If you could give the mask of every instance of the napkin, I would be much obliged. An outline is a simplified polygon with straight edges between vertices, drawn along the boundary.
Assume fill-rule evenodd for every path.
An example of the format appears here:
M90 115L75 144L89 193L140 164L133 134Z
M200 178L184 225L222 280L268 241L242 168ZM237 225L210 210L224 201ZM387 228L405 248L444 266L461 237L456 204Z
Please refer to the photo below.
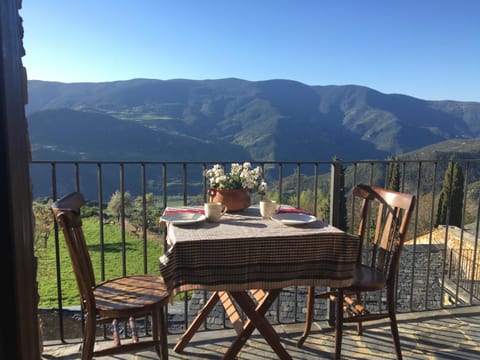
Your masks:
M278 211L277 213L299 213L303 214L312 215L312 214L304 210L296 208L287 208L281 207Z
M164 215L168 214L177 213L198 213L204 215L205 213L203 209L199 209L181 208L168 208L164 211Z

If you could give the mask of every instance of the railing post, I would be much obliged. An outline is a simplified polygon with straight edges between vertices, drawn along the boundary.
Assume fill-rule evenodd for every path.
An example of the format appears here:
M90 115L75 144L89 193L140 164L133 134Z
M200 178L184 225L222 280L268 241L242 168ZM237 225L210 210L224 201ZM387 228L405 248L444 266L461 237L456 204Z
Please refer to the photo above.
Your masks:
M340 159L334 157L331 167L330 195L330 210L329 223L334 226L338 227L340 224L340 199L342 182L340 177L343 176L341 169L342 169L342 164ZM336 316L335 311L335 304L331 301L327 299L327 306L328 322L334 325Z
M331 167L330 197L330 212L329 223L334 226L338 227L340 224L340 201L341 189L342 183L341 178L343 175L341 170L342 168L342 163L340 159L334 157Z
M448 279L451 279L452 275L452 270L453 266L452 261L453 263L453 249L450 249L449 259L448 270Z

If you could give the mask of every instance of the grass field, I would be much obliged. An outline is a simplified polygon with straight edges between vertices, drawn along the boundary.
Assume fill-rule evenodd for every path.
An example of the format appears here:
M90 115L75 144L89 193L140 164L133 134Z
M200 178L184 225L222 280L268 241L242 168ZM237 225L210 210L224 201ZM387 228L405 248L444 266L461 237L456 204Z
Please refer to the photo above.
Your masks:
M36 247L35 252L38 259L38 273L37 278L40 296L39 308L58 308L57 275L57 260L55 246L55 239L53 233L48 240L46 247L40 245ZM105 279L123 276L121 229L118 226L111 224L104 224ZM80 301L76 283L70 259L62 233L59 233L59 254L58 259L61 277L60 276L61 296L64 307L79 305ZM101 282L100 225L97 218L83 218L83 229L89 249L97 282ZM144 243L142 239L127 234L125 243L126 255L126 275L144 273ZM146 245L147 261L147 273L160 275L158 259L163 252L163 246L156 240L149 240Z

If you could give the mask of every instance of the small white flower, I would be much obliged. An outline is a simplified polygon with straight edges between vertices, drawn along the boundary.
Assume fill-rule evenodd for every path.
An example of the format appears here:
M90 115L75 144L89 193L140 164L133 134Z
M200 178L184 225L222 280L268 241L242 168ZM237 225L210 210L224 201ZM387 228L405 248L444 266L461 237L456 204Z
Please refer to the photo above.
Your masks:
M259 191L262 192L266 192L268 187L266 182L264 181L262 181L259 186Z
M262 168L258 166L252 170L250 162L244 162L243 164L237 163L232 163L230 166L230 171L227 175L223 166L219 164L215 164L212 168L203 171L203 176L206 177L211 187L219 189L245 189L252 190L256 188L260 193L264 194L266 190L266 184L262 177Z

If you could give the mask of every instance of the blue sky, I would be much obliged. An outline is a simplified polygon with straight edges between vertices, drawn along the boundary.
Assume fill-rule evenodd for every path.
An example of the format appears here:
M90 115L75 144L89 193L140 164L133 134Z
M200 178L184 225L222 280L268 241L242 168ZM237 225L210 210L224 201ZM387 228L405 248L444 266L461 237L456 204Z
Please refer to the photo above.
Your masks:
M25 31L24 44L27 54L23 59L29 79L69 82L101 82L136 78L175 79L215 79L233 77L249 80L284 79L296 80L311 85L336 85L353 84L366 86L385 93L400 93L424 99L480 101L480 1L472 0L202 0L24 0L21 12Z

